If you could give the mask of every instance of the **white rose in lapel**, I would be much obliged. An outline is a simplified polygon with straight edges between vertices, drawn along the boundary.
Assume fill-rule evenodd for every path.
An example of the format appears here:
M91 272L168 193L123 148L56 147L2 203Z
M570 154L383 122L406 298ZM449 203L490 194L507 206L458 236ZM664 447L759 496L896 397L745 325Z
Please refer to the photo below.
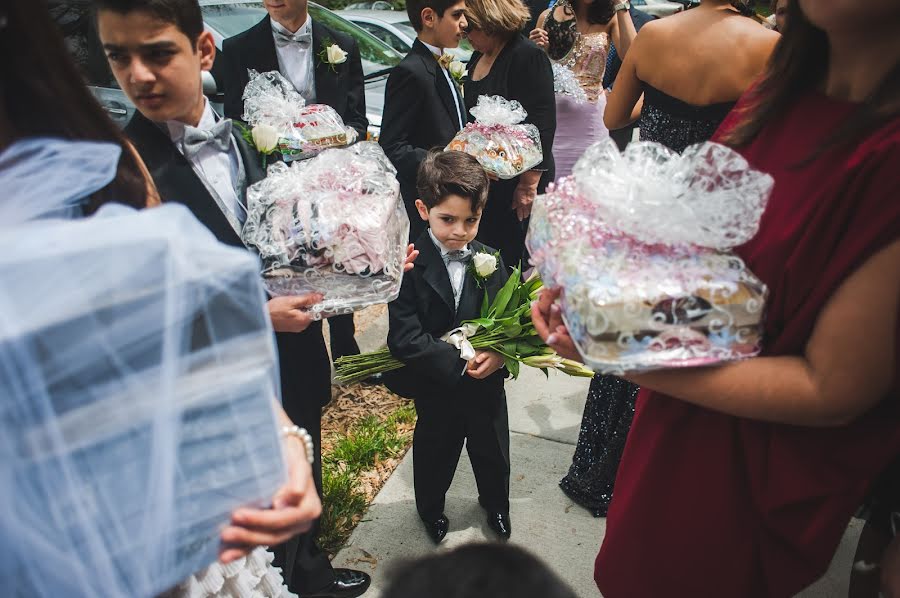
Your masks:
M254 145L258 152L265 154L272 153L278 145L279 135L278 131L272 126L265 124L260 124L253 127L251 131L251 135Z
M467 72L465 64L457 60L453 60L449 65L448 70L452 78L458 82L461 82L464 77L466 76Z
M475 271L480 278L487 278L497 270L498 264L497 257L491 254L480 252L482 253L476 253L473 257L473 263Z
M346 62L348 54L341 47L336 44L331 44L326 47L326 58L328 63L332 65L337 65Z

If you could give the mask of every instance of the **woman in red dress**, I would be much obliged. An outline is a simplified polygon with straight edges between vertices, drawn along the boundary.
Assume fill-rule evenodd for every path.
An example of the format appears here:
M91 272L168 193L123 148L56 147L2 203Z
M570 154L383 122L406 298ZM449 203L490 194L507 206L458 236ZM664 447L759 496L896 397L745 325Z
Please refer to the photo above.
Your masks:
M764 350L760 357L719 367L651 372L628 377L642 387L608 516L606 536L596 562L595 579L605 597L791 597L823 574L851 517L879 473L900 453L900 378L897 373L900 332L900 94L900 3L896 0L790 0L788 26L762 81L741 100L716 137L739 150L754 168L773 174L776 184L756 237L738 251L750 269L770 287ZM563 355L573 356L574 349L553 302L560 291L547 291L532 311L535 323L544 338Z

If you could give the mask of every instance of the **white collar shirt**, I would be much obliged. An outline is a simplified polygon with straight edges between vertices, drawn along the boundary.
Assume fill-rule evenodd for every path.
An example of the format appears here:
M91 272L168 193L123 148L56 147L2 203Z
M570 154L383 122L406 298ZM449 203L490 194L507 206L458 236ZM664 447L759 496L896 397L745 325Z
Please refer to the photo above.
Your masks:
M463 289L466 266L463 262L457 261L445 261L445 265L454 295L455 307L458 308L462 290ZM435 236L429 227L428 232L430 237L435 246L439 251L442 257L451 252L452 250L446 248ZM470 250L469 244L463 250Z
M315 77L312 42L311 40L309 46L305 47L298 43L292 43L285 45L274 44L279 66L279 72L291 82L308 104L315 103L316 99ZM290 32L281 24L272 19L271 23L274 35L276 31L288 36L307 33L312 40L312 23L311 18L308 14L306 21L296 32Z
M235 220L242 225L246 218L246 210L239 196L243 194L240 158L235 141L232 137L229 152L222 151L210 143L203 147L193 157L187 158L195 172L207 188L219 202L229 221ZM165 125L171 139L179 151L184 155L184 138L186 125L178 121L167 121ZM196 129L209 130L217 123L217 117L207 99L203 98L206 106Z
M451 90L452 97L453 97L459 124L459 128L462 129L465 124L460 108L461 100L457 86L452 79L447 69L440 65L440 62L439 65ZM442 50L423 41L419 40L438 60L443 54Z

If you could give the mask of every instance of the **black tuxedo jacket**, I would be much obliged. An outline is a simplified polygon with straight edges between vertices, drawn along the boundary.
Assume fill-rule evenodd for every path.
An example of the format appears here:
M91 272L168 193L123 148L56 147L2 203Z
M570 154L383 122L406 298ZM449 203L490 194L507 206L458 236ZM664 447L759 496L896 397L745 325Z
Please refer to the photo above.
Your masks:
M167 133L137 111L124 131L144 161L158 189L162 201L183 203L222 243L234 246L245 246L187 160L176 147ZM301 333L276 333L281 370L282 396L286 412L297 425L312 425L310 409L318 410L331 399L330 364L321 329L321 322L317 322ZM246 171L248 186L264 178L258 155L235 130L233 135Z
M335 109L347 125L356 130L360 140L365 140L368 126L365 101L364 79L358 45L352 37L313 20L312 29L316 99L317 103L326 104ZM279 71L279 67L272 30L270 17L266 16L263 20L246 31L224 41L221 59L225 65L221 71L224 75L225 115L230 118L241 119L243 112L243 92L249 80L248 69L253 69L259 72ZM337 66L322 62L319 55L324 48L324 42L329 41L337 44L348 53L347 61Z
M440 66L431 51L417 39L408 54L392 71L387 81L381 131L379 142L397 170L402 194L411 222L411 238L415 238L424 230L424 226L415 209L414 202L417 197L416 180L418 169L428 150L437 147L444 148L461 128L455 100ZM463 103L458 101L460 113L465 124L467 117L467 112Z
M395 393L417 400L462 393L483 396L502 392L505 375L504 368L483 380L474 379L464 373L466 362L460 358L460 351L439 338L445 333L459 326L461 321L479 318L485 289L491 302L508 278L509 274L501 260L497 269L486 281L483 288L479 288L473 276L466 271L458 309L454 304L453 292L448 273L442 257L426 230L414 243L420 252L413 270L405 275L398 298L389 304L389 329L387 343L392 355L405 363L406 367L386 375L387 386ZM470 245L472 252L495 251L474 240Z

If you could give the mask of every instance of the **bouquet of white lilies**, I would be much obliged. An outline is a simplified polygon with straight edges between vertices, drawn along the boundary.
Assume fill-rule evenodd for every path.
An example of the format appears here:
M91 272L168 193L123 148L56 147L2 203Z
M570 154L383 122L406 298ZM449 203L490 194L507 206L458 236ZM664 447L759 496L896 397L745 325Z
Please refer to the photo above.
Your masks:
M504 356L505 366L514 379L518 376L521 364L541 369L546 375L551 368L571 376L592 377L594 372L582 364L559 356L539 338L530 317L531 303L544 285L536 273L526 280L522 279L520 268L516 268L490 304L486 292L479 318L463 322L461 326L447 335L442 339L457 345L460 341L460 335L476 350L490 350ZM377 351L356 355L342 357L337 360L337 381L344 383L353 383L377 374L404 368L404 363L393 357L386 347Z

